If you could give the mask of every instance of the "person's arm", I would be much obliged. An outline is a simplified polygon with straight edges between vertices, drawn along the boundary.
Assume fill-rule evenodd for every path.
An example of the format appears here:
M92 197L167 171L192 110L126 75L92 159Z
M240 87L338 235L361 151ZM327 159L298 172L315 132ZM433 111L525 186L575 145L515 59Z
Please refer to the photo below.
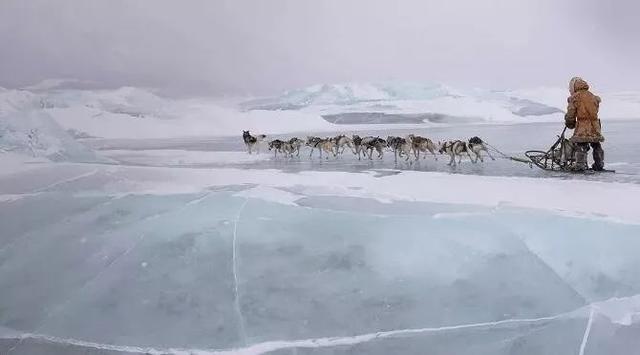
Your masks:
M576 124L576 118L577 110L574 101L573 96L572 96L568 98L568 104L567 111L565 115L565 123L566 127L570 129L574 129Z

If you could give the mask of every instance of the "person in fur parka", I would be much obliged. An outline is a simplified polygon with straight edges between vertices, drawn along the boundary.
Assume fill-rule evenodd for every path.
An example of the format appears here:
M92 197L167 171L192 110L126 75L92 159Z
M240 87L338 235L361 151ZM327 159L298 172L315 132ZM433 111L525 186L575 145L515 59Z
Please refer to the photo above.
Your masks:
M595 170L604 170L604 153L601 144L604 140L601 131L601 123L598 114L601 99L589 91L589 86L587 82L579 77L573 77L569 84L569 89L570 95L568 99L568 105L567 112L565 116L565 125L570 129L574 129L574 133L570 140L577 146L576 153L576 169L581 170L587 169L587 155L589 148L593 148L593 153L594 163L592 167Z

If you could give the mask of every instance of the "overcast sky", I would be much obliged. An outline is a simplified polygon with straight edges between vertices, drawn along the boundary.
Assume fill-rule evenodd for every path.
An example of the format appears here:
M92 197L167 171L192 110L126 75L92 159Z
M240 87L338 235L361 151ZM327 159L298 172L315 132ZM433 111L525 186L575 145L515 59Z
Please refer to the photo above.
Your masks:
M0 0L0 86L19 87L48 78L75 78L108 87L126 85L159 87L180 94L262 94L318 83L362 81L382 81L443 82L454 86L494 88L518 88L540 86L565 86L571 76L580 75L602 90L640 89L640 26L637 22L640 6L637 0L600 1L596 0L359 0L257 0L253 1L233 0Z

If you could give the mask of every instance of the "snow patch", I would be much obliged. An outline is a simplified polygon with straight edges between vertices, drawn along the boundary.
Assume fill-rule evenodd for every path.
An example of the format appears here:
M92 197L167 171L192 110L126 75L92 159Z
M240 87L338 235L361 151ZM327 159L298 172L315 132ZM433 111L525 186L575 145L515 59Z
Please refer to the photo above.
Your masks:
M277 203L293 206L297 206L296 201L302 197L304 197L281 189L265 186L258 186L245 190L235 194L234 196L249 198L254 198Z
M595 310L598 314L603 315L610 319L614 323L627 326L640 322L640 295L636 295L631 297L618 298L614 298L599 302L594 303L593 306Z
M342 196L372 198L382 201L418 201L498 207L503 205L551 211L555 213L583 218L604 219L619 222L640 224L640 209L631 208L640 197L640 185L625 183L608 183L593 181L584 181L511 177L482 176L440 173L430 173L406 171L396 175L376 177L374 172L360 173L338 172L317 172L307 171L293 174L275 170L233 169L171 169L141 168L134 176L138 177L134 181L126 168L119 168L111 173L117 175L122 174L126 183L112 186L114 193L184 193L201 191L216 186L243 185L256 185L289 190L307 196Z
M159 166L191 166L215 164L247 163L271 159L271 154L249 154L245 152L227 151L195 151L164 149L158 150L108 150L100 151L103 155L121 163L138 165Z

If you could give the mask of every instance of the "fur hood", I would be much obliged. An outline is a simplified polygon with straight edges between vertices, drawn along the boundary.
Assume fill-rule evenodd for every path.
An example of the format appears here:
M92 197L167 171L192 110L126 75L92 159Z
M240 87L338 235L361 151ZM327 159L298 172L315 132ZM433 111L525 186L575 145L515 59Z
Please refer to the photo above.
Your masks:
M579 91L585 90L589 90L589 86L587 82L583 79L579 77L575 77L570 80L569 87L569 91L571 95Z

